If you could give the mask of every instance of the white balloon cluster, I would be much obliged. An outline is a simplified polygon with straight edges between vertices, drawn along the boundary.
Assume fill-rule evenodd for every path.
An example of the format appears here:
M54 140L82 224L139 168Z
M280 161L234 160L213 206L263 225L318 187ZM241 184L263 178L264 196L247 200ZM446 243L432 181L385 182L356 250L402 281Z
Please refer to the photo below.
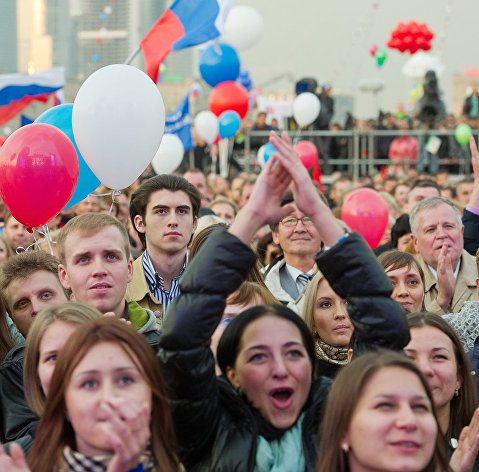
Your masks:
M434 71L439 78L446 68L442 63L439 57L429 53L417 52L405 63L402 69L402 73L407 77L412 79L419 80L424 79L426 72L430 70Z

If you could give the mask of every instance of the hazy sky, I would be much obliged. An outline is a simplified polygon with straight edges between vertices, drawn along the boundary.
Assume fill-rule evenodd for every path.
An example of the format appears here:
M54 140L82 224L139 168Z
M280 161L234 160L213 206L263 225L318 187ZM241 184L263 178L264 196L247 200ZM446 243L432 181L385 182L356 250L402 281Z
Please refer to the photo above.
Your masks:
M385 48L391 32L399 21L409 21L426 22L434 34L432 54L436 52L438 45L442 45L441 59L447 69L439 80L448 109L452 104L452 77L454 73L462 74L463 68L479 66L479 0L333 0L236 0L234 5L247 4L253 6L262 14L265 24L263 36L256 45L241 53L242 63L249 68L255 85L285 73L290 73L295 80L308 76L315 77L320 82L331 81L336 91L354 96L356 116L366 116L374 113L374 102L371 95L357 90L358 80L377 76L385 80L386 86L379 96L380 106L393 111L398 101L407 101L414 83L400 72L410 54L387 49L388 57L383 67L379 70L368 49L373 43ZM284 79L271 85L271 89L293 90L293 84ZM439 37L441 31L445 32L443 41Z

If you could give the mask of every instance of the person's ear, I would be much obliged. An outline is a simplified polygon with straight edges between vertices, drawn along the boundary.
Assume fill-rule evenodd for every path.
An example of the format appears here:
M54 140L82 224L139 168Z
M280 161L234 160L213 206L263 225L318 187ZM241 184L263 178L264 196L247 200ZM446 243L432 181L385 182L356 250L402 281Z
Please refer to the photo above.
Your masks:
M197 229L198 217L195 216L193 222L193 228L192 232L193 234L196 230Z
M279 233L276 231L272 231L272 235L273 241L276 245L278 245L280 244Z
M68 290L71 290L71 286L69 280L68 274L66 268L63 264L59 264L58 269L58 274L60 282L63 287Z
M133 259L131 256L128 261L128 270L127 283L131 282L131 281L133 277L133 269L134 271L133 264Z
M232 385L235 390L239 390L241 387L236 370L232 367L228 366L226 369L226 376L229 381Z
M137 231L141 233L145 233L145 229L143 221L143 218L140 216L142 215L135 215L134 220L134 225Z

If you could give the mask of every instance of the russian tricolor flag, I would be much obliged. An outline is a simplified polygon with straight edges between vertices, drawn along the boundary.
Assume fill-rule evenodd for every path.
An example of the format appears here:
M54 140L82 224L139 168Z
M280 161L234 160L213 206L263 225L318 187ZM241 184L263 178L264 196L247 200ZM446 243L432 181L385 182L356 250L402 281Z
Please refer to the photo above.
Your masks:
M178 50L200 44L220 36L224 31L225 21L234 0L176 0L169 9L164 12L140 43L145 59L147 73L156 84L158 73L158 69L160 64L172 50Z
M56 67L49 70L35 74L4 74L0 75L0 126L6 123L16 116L34 100L41 101L45 103L51 95L63 88L65 84L65 73L63 67Z

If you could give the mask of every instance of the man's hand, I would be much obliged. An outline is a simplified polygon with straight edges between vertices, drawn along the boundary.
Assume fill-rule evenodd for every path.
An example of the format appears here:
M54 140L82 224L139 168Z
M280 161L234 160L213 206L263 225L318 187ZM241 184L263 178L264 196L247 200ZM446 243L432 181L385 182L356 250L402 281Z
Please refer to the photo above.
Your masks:
M438 259L437 271L438 283L438 289L437 302L444 312L448 312L448 308L453 297L456 283L456 280L454 276L454 271L452 267L451 257L449 252L447 243L444 243L441 249Z

